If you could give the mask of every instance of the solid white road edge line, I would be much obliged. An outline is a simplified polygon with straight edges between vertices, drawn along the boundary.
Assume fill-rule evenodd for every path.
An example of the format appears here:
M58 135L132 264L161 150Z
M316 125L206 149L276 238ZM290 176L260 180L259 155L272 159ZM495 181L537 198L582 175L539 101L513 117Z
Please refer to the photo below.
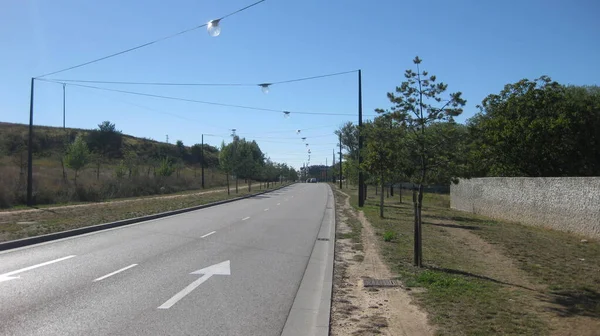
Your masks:
M139 264L133 264L128 266L113 272L98 278L92 281L95 282L100 281L105 279L109 277L124 271L133 267L137 266Z
M209 236L215 233L216 233L216 231L212 231L212 232L206 234L200 237L203 238L207 237Z

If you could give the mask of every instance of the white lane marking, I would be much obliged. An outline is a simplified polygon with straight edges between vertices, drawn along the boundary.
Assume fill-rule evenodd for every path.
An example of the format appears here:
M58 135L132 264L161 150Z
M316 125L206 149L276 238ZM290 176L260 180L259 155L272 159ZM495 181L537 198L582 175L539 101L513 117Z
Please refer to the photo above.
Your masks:
M277 203L278 207L281 203Z
M230 275L230 261L228 260L223 262L207 267L191 273L189 274L203 274L203 276L196 280L179 292L172 297L156 309L168 309L178 302L180 300L190 293L204 282L214 275Z
M206 234L200 237L203 238L207 237L209 236L215 233L216 233L216 231L212 231L212 232Z
M268 209L270 208L268 208L264 209L265 212L270 210Z
M138 265L139 264L133 264L128 266L113 272L105 275L94 280L92 281L95 282L100 281L105 279L109 277L124 271L128 269L132 268Z
M248 219L250 219L250 217L246 217L241 220L244 221Z
M71 255L65 257L49 261L39 264L31 266L10 272L4 274L0 274L0 282L16 279L20 278L20 276L12 276L14 275L34 269L55 263L75 257L75 255Z

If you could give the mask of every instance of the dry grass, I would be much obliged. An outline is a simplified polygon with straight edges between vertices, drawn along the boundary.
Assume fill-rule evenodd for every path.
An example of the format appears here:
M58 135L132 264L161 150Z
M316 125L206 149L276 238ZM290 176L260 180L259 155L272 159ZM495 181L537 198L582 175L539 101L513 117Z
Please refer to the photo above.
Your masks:
M423 212L423 255L425 267L421 269L412 266L413 250L413 216L411 198L404 194L405 203L401 204L397 195L393 198L386 198L385 219L378 218L378 198L370 188L368 199L363 210L381 237L381 250L385 259L406 285L415 288L415 295L428 312L441 335L479 335L502 334L537 335L597 335L600 328L600 243L591 239L583 243L581 237L566 233L495 220L449 209L449 196L428 194L425 198ZM388 231L397 238L385 243L383 235ZM353 189L352 205L357 205L357 191Z
M83 207L58 207L36 211L24 211L0 212L0 241L5 241L45 234L120 220L138 217L168 211L190 207L233 198L249 194L246 188L240 188L238 195L233 192L228 196L226 191L210 192L200 195L182 195L178 197L171 197L140 199L130 202L110 202Z

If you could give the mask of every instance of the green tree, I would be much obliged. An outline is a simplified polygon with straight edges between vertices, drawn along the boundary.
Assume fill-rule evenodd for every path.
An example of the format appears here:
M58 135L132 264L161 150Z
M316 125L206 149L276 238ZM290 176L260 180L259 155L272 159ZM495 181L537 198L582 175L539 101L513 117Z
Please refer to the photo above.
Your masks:
M462 107L467 103L461 96L461 92L450 93L446 99L441 96L447 91L447 85L442 82L437 82L436 76L420 70L421 59L417 56L412 60L417 70L408 69L405 73L406 80L392 92L388 92L387 96L393 106L388 110L376 109L377 112L389 116L406 127L411 134L408 138L407 144L412 143L411 149L419 162L419 171L415 179L419 186L415 204L415 241L418 253L415 257L415 265L422 266L421 249L421 229L422 225L421 212L423 201L423 194L424 186L427 182L428 172L432 167L442 164L438 161L439 157L434 150L438 144L432 143L433 138L426 135L427 127L437 122L448 121L452 122L454 117L462 113Z
M109 122L109 121L105 121L98 125L98 129L90 132L87 137L87 142L91 151L99 153L106 158L118 158L122 157L122 152L123 138L121 132L117 130L115 124Z
M388 116L375 117L374 122L368 122L364 124L364 134L366 142L366 146L363 150L363 160L362 169L371 176L377 186L381 188L379 209L380 207L380 217L384 218L384 191L385 185L393 176L399 162L398 156L401 152L402 133L403 129L394 123L393 119Z
M157 175L161 177L168 177L172 175L175 171L175 169L173 163L168 158L164 158L160 161L160 165L156 171Z
M78 135L74 141L68 146L64 160L66 166L74 170L75 173L74 178L74 182L77 186L77 181L78 173L83 170L90 160L90 152L88 148L87 144L82 135Z
M565 86L553 81L546 75L532 81L524 79L515 83L506 85L500 93L487 96L479 107L480 112L468 121L472 142L470 156L472 173L476 176L527 176L538 177L561 176L600 176L600 89L596 87L585 87Z

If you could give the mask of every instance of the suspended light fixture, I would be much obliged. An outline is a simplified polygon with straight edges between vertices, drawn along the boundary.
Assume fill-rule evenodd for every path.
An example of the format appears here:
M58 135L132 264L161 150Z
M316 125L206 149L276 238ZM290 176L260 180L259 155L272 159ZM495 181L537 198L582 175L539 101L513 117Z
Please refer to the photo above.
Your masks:
M297 131L296 129L296 134L300 134L301 132L301 131L299 128Z
M207 31L210 36L215 37L219 36L221 32L221 28L219 24L220 24L220 19L215 19L217 20L212 20L208 23L207 27Z
M304 141L306 140L306 137L304 137L300 138Z
M262 92L266 94L269 93L270 85L272 84L268 83L263 83L258 85L261 87Z
M285 117L286 119L290 117L290 112L288 111L283 111L284 115L284 119Z

